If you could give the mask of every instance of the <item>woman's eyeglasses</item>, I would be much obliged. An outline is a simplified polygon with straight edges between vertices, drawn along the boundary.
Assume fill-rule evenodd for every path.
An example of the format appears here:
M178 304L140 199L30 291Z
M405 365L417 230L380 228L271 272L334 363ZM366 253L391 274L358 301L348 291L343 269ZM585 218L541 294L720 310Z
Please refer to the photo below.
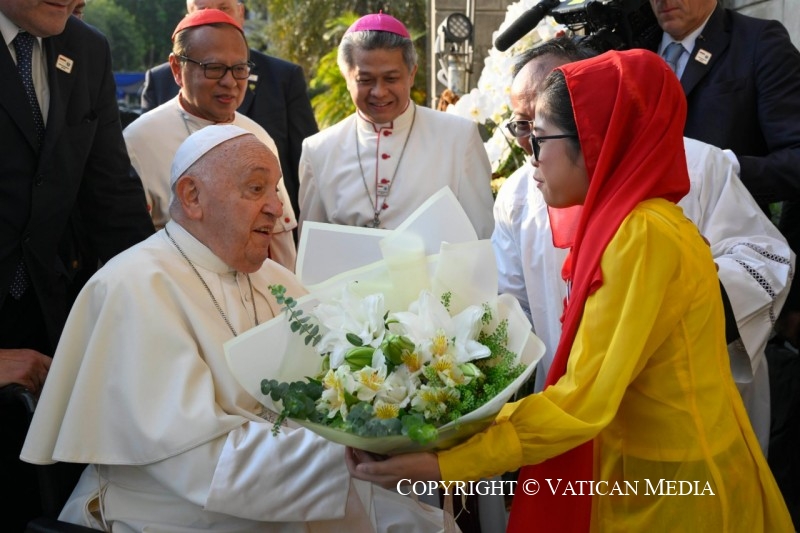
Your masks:
M539 161L540 147L540 142L544 140L549 140L569 138L578 138L578 136L574 134L565 134L546 136L537 136L531 132L530 135L530 143L532 148L534 160L538 162Z

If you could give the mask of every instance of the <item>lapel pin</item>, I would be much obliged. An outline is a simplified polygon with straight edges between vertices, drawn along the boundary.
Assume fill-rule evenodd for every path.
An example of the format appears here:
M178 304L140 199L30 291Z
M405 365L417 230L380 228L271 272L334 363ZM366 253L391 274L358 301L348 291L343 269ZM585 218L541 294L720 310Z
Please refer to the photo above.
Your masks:
M59 55L56 64L56 68L68 74L71 72L74 62L73 60L63 55Z
M701 48L695 56L695 60L699 62L704 65L707 65L712 56L711 53Z

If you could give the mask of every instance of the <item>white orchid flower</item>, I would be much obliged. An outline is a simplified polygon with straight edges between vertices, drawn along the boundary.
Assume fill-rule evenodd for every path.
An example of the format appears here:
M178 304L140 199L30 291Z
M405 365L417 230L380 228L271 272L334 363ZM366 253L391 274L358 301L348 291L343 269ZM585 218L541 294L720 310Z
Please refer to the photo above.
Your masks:
M320 353L330 353L330 362L331 368L337 368L343 364L345 355L354 345L347 337L348 333L357 336L360 340L363 346L371 346L377 348L381 344L385 331L384 317L385 313L384 298L382 294L374 294L362 298L354 293L349 284L344 287L341 298L334 299L333 303L322 303L314 309L313 314L326 331L315 348Z

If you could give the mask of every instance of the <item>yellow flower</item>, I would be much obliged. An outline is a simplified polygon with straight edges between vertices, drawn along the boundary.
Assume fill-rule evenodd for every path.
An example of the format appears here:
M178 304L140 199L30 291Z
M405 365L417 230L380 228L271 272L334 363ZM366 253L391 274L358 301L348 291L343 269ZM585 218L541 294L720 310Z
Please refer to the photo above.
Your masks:
M386 419L397 418L399 414L399 407L395 404L382 402L380 400L375 403L374 407L374 411L375 415L378 419Z
M443 372L447 372L454 367L454 358L451 356L442 354L441 356L435 357L431 363L431 365L438 373Z
M371 401L383 387L386 377L386 367L375 369L368 366L354 373L354 377L357 384L356 396L362 401Z
M408 352L404 353L401 359L411 373L419 371L422 366L422 360L420 355L415 351L413 352Z
M439 329L436 333L432 340L431 353L435 356L441 356L447 353L448 349L448 340L443 329Z

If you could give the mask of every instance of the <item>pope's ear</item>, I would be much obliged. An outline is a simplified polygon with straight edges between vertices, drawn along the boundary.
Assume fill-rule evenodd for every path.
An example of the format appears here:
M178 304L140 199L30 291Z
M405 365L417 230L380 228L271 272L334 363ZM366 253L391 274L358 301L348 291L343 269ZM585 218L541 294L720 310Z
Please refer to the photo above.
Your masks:
M198 220L202 218L202 207L200 201L200 192L198 179L191 175L184 175L179 178L175 184L175 195L185 216L191 220Z

